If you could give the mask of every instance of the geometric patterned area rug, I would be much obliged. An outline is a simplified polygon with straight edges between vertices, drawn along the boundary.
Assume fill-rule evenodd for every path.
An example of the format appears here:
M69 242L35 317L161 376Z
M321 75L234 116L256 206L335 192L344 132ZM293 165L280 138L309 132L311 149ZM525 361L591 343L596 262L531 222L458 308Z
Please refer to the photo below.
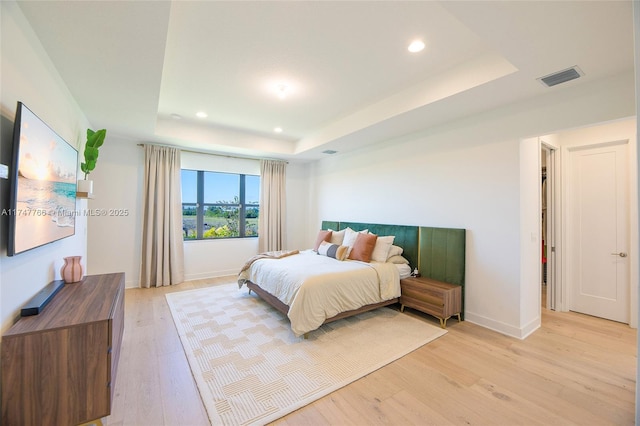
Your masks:
M307 339L294 337L287 317L271 307L245 288L240 290L236 284L230 284L167 294L166 297L178 332L210 421L214 425L257 425L269 423L372 372L443 335L447 331L392 309L382 308L324 325L319 329L309 333Z

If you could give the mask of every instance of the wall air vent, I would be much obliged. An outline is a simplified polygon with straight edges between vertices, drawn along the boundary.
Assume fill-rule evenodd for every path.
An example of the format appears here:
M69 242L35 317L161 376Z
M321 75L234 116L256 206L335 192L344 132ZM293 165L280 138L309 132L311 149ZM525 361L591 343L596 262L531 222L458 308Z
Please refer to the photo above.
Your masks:
M557 72L536 79L546 86L550 87L572 80L576 79L580 77L585 74L576 66Z
M328 154L330 155L335 154L338 152L334 150L326 150L321 152L324 154Z

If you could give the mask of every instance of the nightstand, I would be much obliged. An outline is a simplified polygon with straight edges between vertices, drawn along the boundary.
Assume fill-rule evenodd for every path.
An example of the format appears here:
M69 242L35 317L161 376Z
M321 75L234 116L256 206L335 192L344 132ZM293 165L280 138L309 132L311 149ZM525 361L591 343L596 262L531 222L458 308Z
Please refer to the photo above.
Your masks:
M461 319L461 286L447 283L423 277L411 277L400 280L401 290L401 295L400 300L402 313L406 305L407 306L437 317L440 321L441 328L446 328L446 322L452 315L457 315L459 322Z

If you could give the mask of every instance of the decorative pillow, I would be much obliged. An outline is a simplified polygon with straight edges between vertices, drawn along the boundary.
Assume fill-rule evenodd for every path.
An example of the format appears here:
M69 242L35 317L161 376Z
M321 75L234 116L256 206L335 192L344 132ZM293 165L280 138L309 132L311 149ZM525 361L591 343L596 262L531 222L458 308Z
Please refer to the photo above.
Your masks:
M392 245L390 248L388 255L388 257L397 256L401 255L403 252L403 248L395 245Z
M327 242L331 240L332 233L333 232L329 230L325 231L326 230L320 230L317 237L313 250L318 252L318 248L323 241L327 241Z
M372 253L375 247L377 236L373 234L358 233L356 240L350 252L349 253L348 258L354 260L359 260L365 262L370 262Z
M352 229L348 227L348 228L345 229L345 233L342 245L348 246L349 248L347 256L348 256L351 250L354 245L357 238L359 234L368 234L368 230L364 230L360 231L357 232Z
M347 251L348 247L334 244L324 241L322 241L318 248L318 254L333 258L341 261L345 260L347 255Z
M394 255L396 256L392 256L387 259L387 263L402 264L409 264L409 262L407 259L400 255Z
M330 242L333 244L342 245L346 230L338 231L333 230L329 229L329 231L332 231L332 233Z
M374 249L371 255L371 261L386 262L387 260L389 251L396 236L378 236L375 245Z
M412 273L411 267L407 264L393 264L397 267L399 274L400 279L402 279L410 277Z

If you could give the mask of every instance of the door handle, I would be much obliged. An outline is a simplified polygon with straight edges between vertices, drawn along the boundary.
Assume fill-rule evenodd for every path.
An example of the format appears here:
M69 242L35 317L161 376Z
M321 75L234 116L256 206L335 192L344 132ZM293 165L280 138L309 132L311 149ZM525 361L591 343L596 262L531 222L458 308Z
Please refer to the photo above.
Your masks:
M621 252L619 253L611 253L611 255L613 255L621 257L627 257L627 253Z

